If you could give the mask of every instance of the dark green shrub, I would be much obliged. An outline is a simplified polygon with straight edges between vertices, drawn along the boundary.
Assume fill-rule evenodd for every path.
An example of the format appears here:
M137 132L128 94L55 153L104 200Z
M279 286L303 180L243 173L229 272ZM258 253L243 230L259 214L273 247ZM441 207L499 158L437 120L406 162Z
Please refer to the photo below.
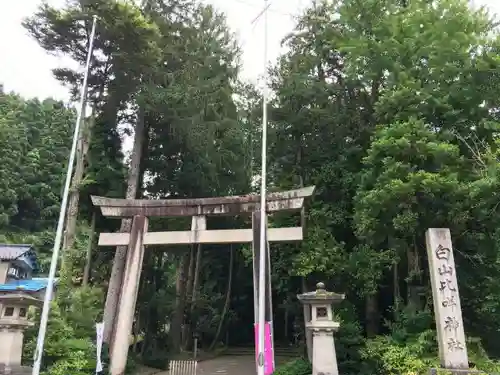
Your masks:
M274 373L274 375L312 375L312 369L311 365L308 360L301 358L299 359L293 360L284 364L284 365L278 367Z
M89 375L94 373L96 365L95 352L95 347L91 341L87 339L68 339L63 341L63 343L67 351L65 356L61 357L45 370L43 375L65 375L69 374L76 375Z
M144 358L143 356L142 363L147 366L158 369L162 369L167 370L169 365L168 354L166 350L157 350L150 353L145 353Z
M362 360L361 362L360 350L365 346L365 339L363 336L363 330L358 320L358 317L353 305L346 301L343 306L335 311L337 318L340 323L340 329L334 336L339 372L343 375L358 375L360 371Z
M103 367L103 370L99 375L109 374L109 366L110 362L109 349L109 345L105 343L103 343L102 351L101 355L101 359ZM125 369L125 374L133 374L137 367L137 363L133 355L129 352Z

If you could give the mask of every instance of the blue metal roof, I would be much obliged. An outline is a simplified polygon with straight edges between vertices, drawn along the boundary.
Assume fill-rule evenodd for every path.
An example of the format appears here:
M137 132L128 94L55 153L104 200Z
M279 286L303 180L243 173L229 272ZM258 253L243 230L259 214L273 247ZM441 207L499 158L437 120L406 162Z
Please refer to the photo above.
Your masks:
M12 280L5 284L0 284L0 292L17 292L21 291L30 292L38 292L42 290L47 288L48 278L32 278L34 279L18 280ZM56 278L55 282L56 284L58 280Z

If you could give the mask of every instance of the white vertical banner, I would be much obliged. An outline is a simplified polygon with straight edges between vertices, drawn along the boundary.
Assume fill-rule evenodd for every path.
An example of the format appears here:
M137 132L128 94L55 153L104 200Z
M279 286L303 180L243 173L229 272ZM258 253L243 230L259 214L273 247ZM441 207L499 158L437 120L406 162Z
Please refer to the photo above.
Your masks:
M97 354L96 352L97 357L96 366L96 374L97 374L103 371L102 361L101 360L101 356L103 340L104 326L104 322L100 322L102 323L96 323L96 346Z

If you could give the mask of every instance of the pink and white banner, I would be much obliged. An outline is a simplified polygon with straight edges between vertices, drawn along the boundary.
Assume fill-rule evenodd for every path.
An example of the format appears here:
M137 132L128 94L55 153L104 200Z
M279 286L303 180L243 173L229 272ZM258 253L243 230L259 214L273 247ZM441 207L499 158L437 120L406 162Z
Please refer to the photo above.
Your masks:
M271 328L271 322L266 322L265 325L264 361L264 367L265 375L269 375L273 374L274 370L274 359L272 343ZM258 342L258 322L254 326L255 337L256 359L256 363L258 360L258 355L259 351Z

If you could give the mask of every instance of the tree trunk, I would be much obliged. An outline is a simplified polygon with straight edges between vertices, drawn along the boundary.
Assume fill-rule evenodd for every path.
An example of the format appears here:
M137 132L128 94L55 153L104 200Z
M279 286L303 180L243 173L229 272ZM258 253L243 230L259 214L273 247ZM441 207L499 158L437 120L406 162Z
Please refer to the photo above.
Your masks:
M81 126L77 145L76 156L76 163L69 194L67 215L66 216L66 223L63 241L62 274L63 273L68 271L71 278L71 258L69 252L71 252L75 242L77 222L79 209L79 194L85 171L85 163L87 156L91 136L91 132L94 121L94 114L93 111L89 119L84 119L84 112L82 115L82 119L83 125Z
M289 301L288 295L287 298L285 302L284 321L284 333L285 341L287 342L291 341L289 339Z
M379 330L379 320L377 292L366 297L365 305L366 327L366 333L369 338L373 337L377 335Z
M190 316L193 317L195 308L196 308L197 296L199 288L199 283L201 270L201 266L203 249L201 244L197 244L197 248L195 266L193 280L192 292L191 297ZM196 323L193 319L191 322L192 327L196 327Z
M139 354L140 358L144 360L145 355L147 347L149 346L149 342L151 341L150 318L150 316L148 316L146 321L145 322L146 330L143 341L141 346L141 350Z
M138 342L140 331L140 327L141 311L139 307L137 314L137 317L134 325L133 326L133 336L134 338L133 343L133 347L132 349L133 353L137 353Z
M151 269L152 260L155 253L150 252L146 252L144 257L143 270L141 274L141 277L138 295L143 296L147 290L149 276L154 274ZM138 302L136 305L136 318L135 322L133 326L133 335L134 339L133 350L134 353L138 354L138 350L139 338L141 332L142 324L142 320L144 319L144 315L148 315L143 313L142 305ZM145 337L143 337L142 345L144 345Z
M195 257L196 259L195 249L194 245L190 248L189 260L188 273L186 287L186 300L188 305L186 310L189 311L189 316L191 311L192 297L195 267ZM189 318L184 327L183 337L183 341L182 345L185 350L189 347L191 339L191 319Z
M395 314L394 319L396 319L399 314L399 310L400 306L399 306L401 298L399 274L399 272L398 268L399 264L396 262L394 262L393 267L393 288L394 308L394 312Z
M196 258L195 247L196 246L192 245L190 250L189 259L188 273L186 289L186 295L189 299L189 301L191 301L193 289L194 277L196 263L195 265Z
M92 252L95 235L96 215L96 211L94 211L92 215L89 240L87 248L86 259L83 275L82 286L86 286L89 284L91 268Z
M158 319L157 308L153 308L151 303L147 303L145 306L145 313L141 316L144 324L140 327L145 327L145 332L142 344L141 345L140 358L144 359L145 354L150 347L151 347L154 340L154 335L156 331ZM154 270L154 253L149 251L145 255L144 269L141 285L141 296L148 295L152 295L157 288L157 279Z
M181 340L182 326L184 318L184 314L186 298L185 291L186 293L186 276L187 270L189 264L188 253L182 254L177 271L176 290L176 306L171 323L170 331L171 351L175 354L180 352L181 344Z
M111 338L114 330L116 310L119 303L121 286L122 282L127 250L127 246L118 246L116 250L107 293L104 315L105 328L104 335L104 339L108 344L112 345ZM130 165L129 168L127 184L126 199L135 199L139 188L140 165L144 142L145 137L144 110L139 108ZM131 226L131 219L123 219L121 223L120 232L130 232Z
M216 333L212 342L209 348L209 352L213 350L219 339L225 318L230 306L231 293L232 287L233 270L234 256L234 251L231 245L230 249L229 272L227 290L225 302Z
M184 333L185 341L185 348L189 347L192 337L193 327L196 327L196 322L194 316L194 312L196 308L196 303L201 263L202 255L202 245L198 243L196 252L195 254L193 246L191 250L188 279L187 286L186 299L187 297L189 302L188 311L188 324L186 324L186 329Z
M306 348L305 352L309 361L312 361L312 346L313 342L312 331L307 330L306 325L307 327L307 325L311 319L311 312L308 308L304 307L303 309L304 327L304 336L305 340ZM307 281L306 277L302 277L301 280L302 288L302 293L307 293L308 290L307 285Z
M409 247L407 251L408 271L407 294L407 304L412 306L417 309L420 304L419 296L420 278L420 261L419 256L418 249L415 243L413 247Z

